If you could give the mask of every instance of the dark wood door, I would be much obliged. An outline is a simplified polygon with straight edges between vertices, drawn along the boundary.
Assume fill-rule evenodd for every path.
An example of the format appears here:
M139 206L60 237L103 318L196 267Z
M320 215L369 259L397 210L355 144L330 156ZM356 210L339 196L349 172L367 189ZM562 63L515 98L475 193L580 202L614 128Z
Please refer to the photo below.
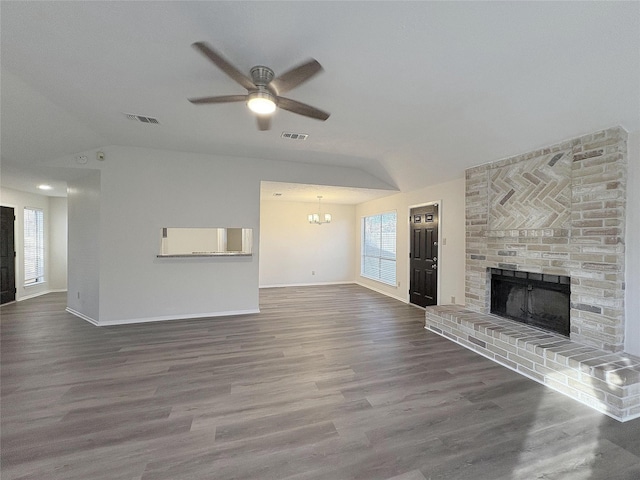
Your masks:
M14 235L14 222L15 220L14 209L9 207L0 207L0 303L3 304L15 300L16 289L15 286L15 258Z
M410 210L410 233L411 237L410 248L410 302L423 307L437 304L437 279L438 257L438 204L421 207Z

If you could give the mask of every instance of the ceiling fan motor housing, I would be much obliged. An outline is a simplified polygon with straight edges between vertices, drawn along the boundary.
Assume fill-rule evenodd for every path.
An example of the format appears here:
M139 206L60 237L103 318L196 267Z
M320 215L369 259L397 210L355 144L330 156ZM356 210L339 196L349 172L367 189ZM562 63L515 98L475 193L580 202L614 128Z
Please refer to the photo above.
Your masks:
M277 103L277 93L267 86L274 77L274 71L264 66L254 66L250 71L253 82L258 89L250 91L247 97L247 104L252 111L259 114L268 114L273 112Z
M266 87L271 81L274 77L274 72L270 68L263 66L254 66L250 71L252 79L254 84L259 87L261 86Z

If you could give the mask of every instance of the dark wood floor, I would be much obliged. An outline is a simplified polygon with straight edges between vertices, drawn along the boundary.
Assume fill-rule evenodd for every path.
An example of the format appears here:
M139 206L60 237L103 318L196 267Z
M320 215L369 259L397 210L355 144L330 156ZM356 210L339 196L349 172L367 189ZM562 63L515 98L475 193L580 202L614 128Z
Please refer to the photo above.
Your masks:
M1 307L2 479L88 480L289 479L383 479L406 480L445 479L640 479L640 420L621 424L518 375L423 329L423 311L357 286L356 285L269 289L261 291L261 313L256 315L97 328L64 312L65 294L53 294Z

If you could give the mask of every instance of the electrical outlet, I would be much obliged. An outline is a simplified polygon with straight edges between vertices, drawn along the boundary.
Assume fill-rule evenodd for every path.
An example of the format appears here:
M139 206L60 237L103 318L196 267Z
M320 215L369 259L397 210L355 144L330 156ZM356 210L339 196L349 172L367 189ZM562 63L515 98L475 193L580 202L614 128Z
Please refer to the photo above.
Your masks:
M454 304L455 304L455 296L451 296L451 303Z
M315 275L315 271L312 271L311 274L312 276Z
M78 290L77 294L77 298L80 299L80 293Z
M401 286L401 282L399 280L397 283L398 288L399 287Z

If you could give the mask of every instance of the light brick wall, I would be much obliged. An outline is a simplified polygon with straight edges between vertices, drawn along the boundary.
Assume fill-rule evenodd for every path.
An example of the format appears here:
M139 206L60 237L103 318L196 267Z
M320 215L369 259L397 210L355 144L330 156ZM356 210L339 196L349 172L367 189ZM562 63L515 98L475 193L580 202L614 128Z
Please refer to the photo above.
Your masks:
M466 273L465 298L467 307L485 313L490 309L489 267L571 276L571 292L571 340L612 352L622 351L624 343L624 232L626 188L626 130L616 127L504 160L466 170Z

